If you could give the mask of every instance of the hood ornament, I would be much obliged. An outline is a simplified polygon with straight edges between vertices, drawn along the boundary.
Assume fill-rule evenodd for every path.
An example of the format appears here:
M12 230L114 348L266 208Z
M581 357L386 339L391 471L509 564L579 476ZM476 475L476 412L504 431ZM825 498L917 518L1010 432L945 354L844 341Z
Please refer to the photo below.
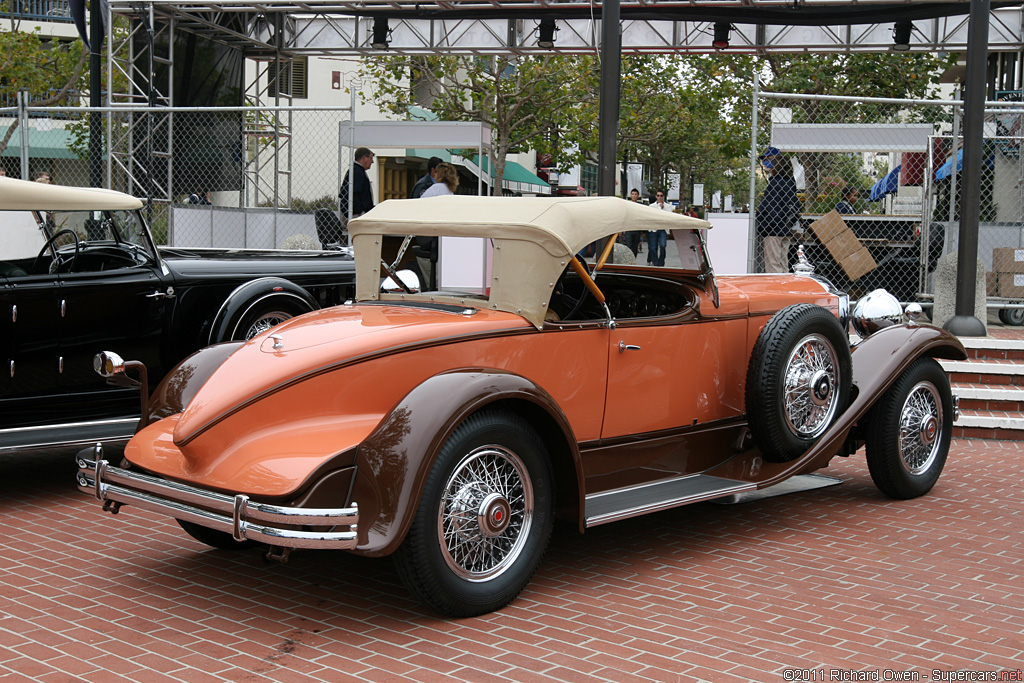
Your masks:
M792 273L799 275L811 275L814 271L814 266L807 259L804 250L804 245L801 243L798 248L797 255L797 262L792 267Z

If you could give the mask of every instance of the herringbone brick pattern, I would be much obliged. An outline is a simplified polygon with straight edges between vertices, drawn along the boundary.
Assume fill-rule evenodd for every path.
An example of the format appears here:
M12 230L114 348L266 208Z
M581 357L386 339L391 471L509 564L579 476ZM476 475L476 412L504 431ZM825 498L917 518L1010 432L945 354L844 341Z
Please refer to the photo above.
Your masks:
M130 508L113 518L73 488L70 459L49 457L0 460L3 491L0 551L0 680L53 682L272 681L732 681L839 680L832 671L915 673L921 681L952 670L1016 672L1024 666L1024 509L1020 499L1021 445L1009 442L958 440L938 487L928 497L902 502L887 500L872 486L862 455L836 462L825 473L843 478L844 485L733 506L702 504L600 527L580 536L572 529L559 529L535 579L510 607L482 618L443 621L407 596L387 560L359 558L342 553L296 554L288 565L263 565L255 550L235 554L204 549L164 518Z

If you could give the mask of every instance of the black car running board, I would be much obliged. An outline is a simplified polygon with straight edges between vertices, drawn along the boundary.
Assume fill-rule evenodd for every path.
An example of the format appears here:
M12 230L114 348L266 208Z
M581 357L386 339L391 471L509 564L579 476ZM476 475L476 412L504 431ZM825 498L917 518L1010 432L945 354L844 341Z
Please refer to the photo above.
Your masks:
M755 483L724 478L703 474L695 474L652 482L640 485L586 495L585 508L585 527L591 527L675 507L756 490Z

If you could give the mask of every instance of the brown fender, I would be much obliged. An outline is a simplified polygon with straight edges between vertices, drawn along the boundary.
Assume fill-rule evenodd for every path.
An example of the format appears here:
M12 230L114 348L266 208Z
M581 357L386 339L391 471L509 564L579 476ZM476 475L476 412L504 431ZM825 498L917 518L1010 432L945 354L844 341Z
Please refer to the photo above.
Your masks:
M852 398L846 410L804 455L789 463L759 463L758 467L738 470L731 463L705 473L751 481L761 488L772 486L794 475L824 467L842 448L851 430L881 396L910 366L915 359L925 356L962 360L968 356L961 341L944 330L928 325L904 324L885 328L862 341L853 348L853 383Z
M566 443L576 478L574 494L582 501L583 483L582 465L576 441L568 422L553 398L531 381L521 376L499 370L473 369L442 373L429 378L406 395L381 421L371 434L360 444L356 461L357 473L352 500L358 503L360 515L357 553L372 556L387 555L394 551L404 538L416 513L425 483L440 449L458 425L471 414L491 404L502 401L506 405L525 404L546 414L561 434L540 434L547 443ZM560 468L559 453L550 449L556 476Z
M170 415L180 413L186 408L209 377L224 361L229 356L245 342L238 341L216 344L200 349L180 362L167 374L154 391L149 402L148 416L144 416L147 425Z
M881 396L912 363L923 356L962 360L967 357L964 347L957 337L942 329L933 326L908 323L884 328L859 343L852 351L852 371L853 397L849 406L815 445L802 456L757 482L758 488L765 488L781 482L794 474L824 466L840 450L854 425L861 419Z

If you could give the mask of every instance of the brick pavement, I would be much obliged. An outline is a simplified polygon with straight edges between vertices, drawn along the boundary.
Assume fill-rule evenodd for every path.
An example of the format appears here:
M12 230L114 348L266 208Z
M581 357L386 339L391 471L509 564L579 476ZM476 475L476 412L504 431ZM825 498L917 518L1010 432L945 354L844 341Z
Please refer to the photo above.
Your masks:
M843 478L843 485L733 506L702 504L596 528L583 535L560 528L535 579L510 607L482 618L441 621L407 596L387 560L360 559L341 552L296 554L288 565L263 565L256 551L229 553L204 549L163 517L128 508L114 519L72 487L73 467L67 457L1 459L3 548L0 558L0 681L246 681L785 681L787 669L812 669L801 680L836 680L828 670L908 671L925 681L936 670L1016 671L1024 667L1024 514L1019 496L1021 448L1017 443L959 440L938 486L929 496L906 502L887 501L872 485L862 456L836 462L826 473Z

